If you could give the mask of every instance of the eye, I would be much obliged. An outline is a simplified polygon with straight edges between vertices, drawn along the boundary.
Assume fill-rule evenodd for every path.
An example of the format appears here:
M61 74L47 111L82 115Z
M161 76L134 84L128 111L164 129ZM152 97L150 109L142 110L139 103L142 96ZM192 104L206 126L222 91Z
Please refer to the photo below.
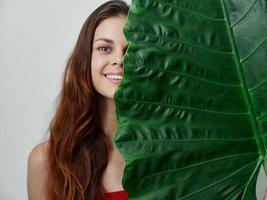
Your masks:
M111 50L111 48L109 47L103 46L101 46L97 48L98 50L105 53L109 53Z

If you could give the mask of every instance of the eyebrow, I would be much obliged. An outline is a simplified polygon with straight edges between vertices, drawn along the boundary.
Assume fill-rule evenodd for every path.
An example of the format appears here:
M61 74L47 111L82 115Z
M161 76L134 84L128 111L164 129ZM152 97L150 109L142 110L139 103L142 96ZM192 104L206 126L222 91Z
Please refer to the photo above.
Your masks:
M99 38L97 39L93 42L102 41L100 40L107 42L108 43L112 43L113 45L114 41L113 40L105 38Z

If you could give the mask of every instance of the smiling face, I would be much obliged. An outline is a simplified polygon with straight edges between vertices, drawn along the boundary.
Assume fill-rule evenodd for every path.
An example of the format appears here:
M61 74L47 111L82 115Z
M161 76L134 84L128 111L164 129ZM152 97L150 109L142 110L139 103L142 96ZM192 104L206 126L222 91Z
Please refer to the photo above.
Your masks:
M123 68L122 67L124 54L127 48L127 42L124 36L123 31L123 27L126 21L126 16L120 15L105 19L99 24L95 31L93 42L92 51L91 69L92 81L93 86L98 93L104 97L113 99L116 90L121 81L122 77Z

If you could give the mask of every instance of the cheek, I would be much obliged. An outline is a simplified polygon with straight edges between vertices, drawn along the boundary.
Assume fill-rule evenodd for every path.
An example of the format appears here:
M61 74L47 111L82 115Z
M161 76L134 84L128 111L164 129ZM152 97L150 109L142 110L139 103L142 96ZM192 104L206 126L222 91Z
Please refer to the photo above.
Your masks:
M93 75L99 71L100 69L101 71L101 63L100 59L97 59L97 57L92 57L91 64L91 71L92 75Z
M106 65L106 62L104 58L95 54L92 55L91 65L91 69L92 75L96 73L100 76L103 71L103 69Z
M105 78L105 76L103 75L106 64L106 61L98 56L94 56L93 58L92 56L91 67L91 77L94 87L97 88L102 84L102 82Z

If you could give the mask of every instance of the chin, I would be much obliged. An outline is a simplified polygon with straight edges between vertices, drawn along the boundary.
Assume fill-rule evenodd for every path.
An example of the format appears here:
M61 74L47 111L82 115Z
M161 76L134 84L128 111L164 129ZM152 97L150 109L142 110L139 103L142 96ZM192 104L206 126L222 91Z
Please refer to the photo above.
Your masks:
M112 95L106 95L105 97L109 99L114 99L114 94Z
M103 93L99 94L105 98L109 99L113 99L114 100L115 89L113 92L109 91L110 92L101 92Z

